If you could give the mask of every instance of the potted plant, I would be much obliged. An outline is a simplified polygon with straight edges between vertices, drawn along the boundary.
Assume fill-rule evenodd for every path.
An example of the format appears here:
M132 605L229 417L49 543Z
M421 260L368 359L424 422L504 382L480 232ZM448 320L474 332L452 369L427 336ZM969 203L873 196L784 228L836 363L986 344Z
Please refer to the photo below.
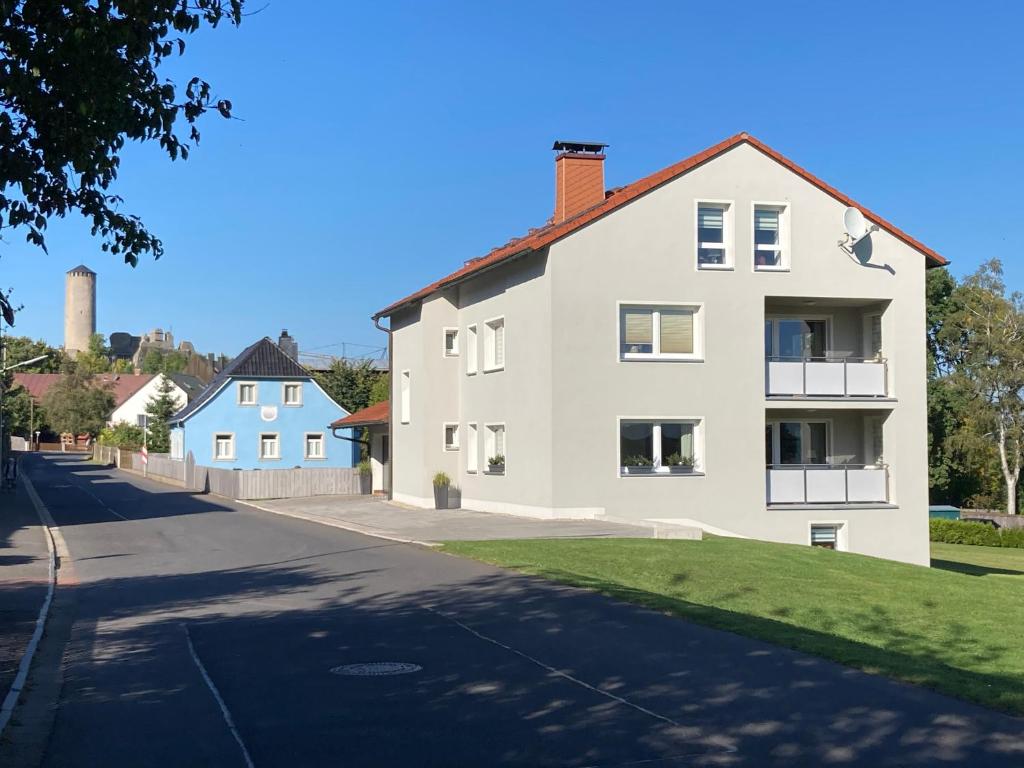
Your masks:
M357 467L359 479L359 493L364 494L368 494L372 493L372 471L369 459L363 459L358 463Z
M433 486L435 505L435 509L448 509L448 504L449 490L451 483L450 477L445 472L437 472L433 478Z
M694 466L694 460L692 456L678 453L673 453L664 460L663 465L668 467L670 474L680 474L693 472Z
M623 474L649 474L653 472L653 462L649 457L638 455L625 457L622 461Z
M487 459L489 472L497 474L503 474L505 470L505 458L503 454L498 454Z

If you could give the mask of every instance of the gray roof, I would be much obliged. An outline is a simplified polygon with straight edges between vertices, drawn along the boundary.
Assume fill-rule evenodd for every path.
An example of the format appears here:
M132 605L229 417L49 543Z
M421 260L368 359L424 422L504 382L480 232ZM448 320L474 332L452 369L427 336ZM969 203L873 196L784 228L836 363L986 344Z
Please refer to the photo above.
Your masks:
M186 419L198 410L208 401L232 378L275 378L310 379L312 374L286 354L269 337L264 337L243 351L212 379L210 383L182 409L170 418L170 423L177 423Z
M96 273L83 264L73 268L74 269L69 270L67 274L81 273L85 273L89 274L96 275Z
M193 399L204 390L205 386L200 378L192 375L181 373L171 373L166 375L176 384L184 390L189 401Z

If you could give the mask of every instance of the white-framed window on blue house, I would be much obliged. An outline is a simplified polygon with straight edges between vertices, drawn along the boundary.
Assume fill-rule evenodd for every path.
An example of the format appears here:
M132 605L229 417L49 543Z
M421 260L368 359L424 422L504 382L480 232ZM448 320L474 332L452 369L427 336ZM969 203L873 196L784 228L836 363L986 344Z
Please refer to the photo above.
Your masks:
M258 456L260 460L276 460L280 459L280 438L278 433L261 433L259 436L258 451Z
M253 406L257 405L257 384L254 382L239 382L237 386L237 404L247 406Z
M213 454L214 461L233 461L235 458L235 437L233 433L215 433L213 440Z
M286 382L282 384L282 399L283 405L290 407L296 407L301 406L303 401L302 396L302 386L301 382Z
M304 458L307 460L322 460L326 458L324 451L324 437L323 433L306 433L304 437Z

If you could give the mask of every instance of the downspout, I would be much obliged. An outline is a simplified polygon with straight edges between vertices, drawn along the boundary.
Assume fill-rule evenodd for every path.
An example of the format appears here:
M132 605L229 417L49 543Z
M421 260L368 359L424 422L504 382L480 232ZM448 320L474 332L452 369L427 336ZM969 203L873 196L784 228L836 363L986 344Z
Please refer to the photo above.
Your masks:
M387 433L388 437L388 460L385 467L386 485L386 498L390 501L393 497L393 468L395 449L393 438L394 422L393 416L394 406L393 349L391 328L380 325L380 315L375 315L372 319L376 328L387 335L389 387L389 409Z

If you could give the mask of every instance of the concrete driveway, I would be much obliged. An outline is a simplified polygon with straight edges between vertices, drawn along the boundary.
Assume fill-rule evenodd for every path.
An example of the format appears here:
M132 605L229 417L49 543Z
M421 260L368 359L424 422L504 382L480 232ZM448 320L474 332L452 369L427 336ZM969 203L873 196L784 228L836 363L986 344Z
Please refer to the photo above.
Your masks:
M268 500L248 503L261 509L353 531L398 541L431 544L449 540L481 540L496 539L613 537L650 538L655 534L651 528L591 520L547 520L465 510L429 510L404 506L366 496L322 496L294 499Z

